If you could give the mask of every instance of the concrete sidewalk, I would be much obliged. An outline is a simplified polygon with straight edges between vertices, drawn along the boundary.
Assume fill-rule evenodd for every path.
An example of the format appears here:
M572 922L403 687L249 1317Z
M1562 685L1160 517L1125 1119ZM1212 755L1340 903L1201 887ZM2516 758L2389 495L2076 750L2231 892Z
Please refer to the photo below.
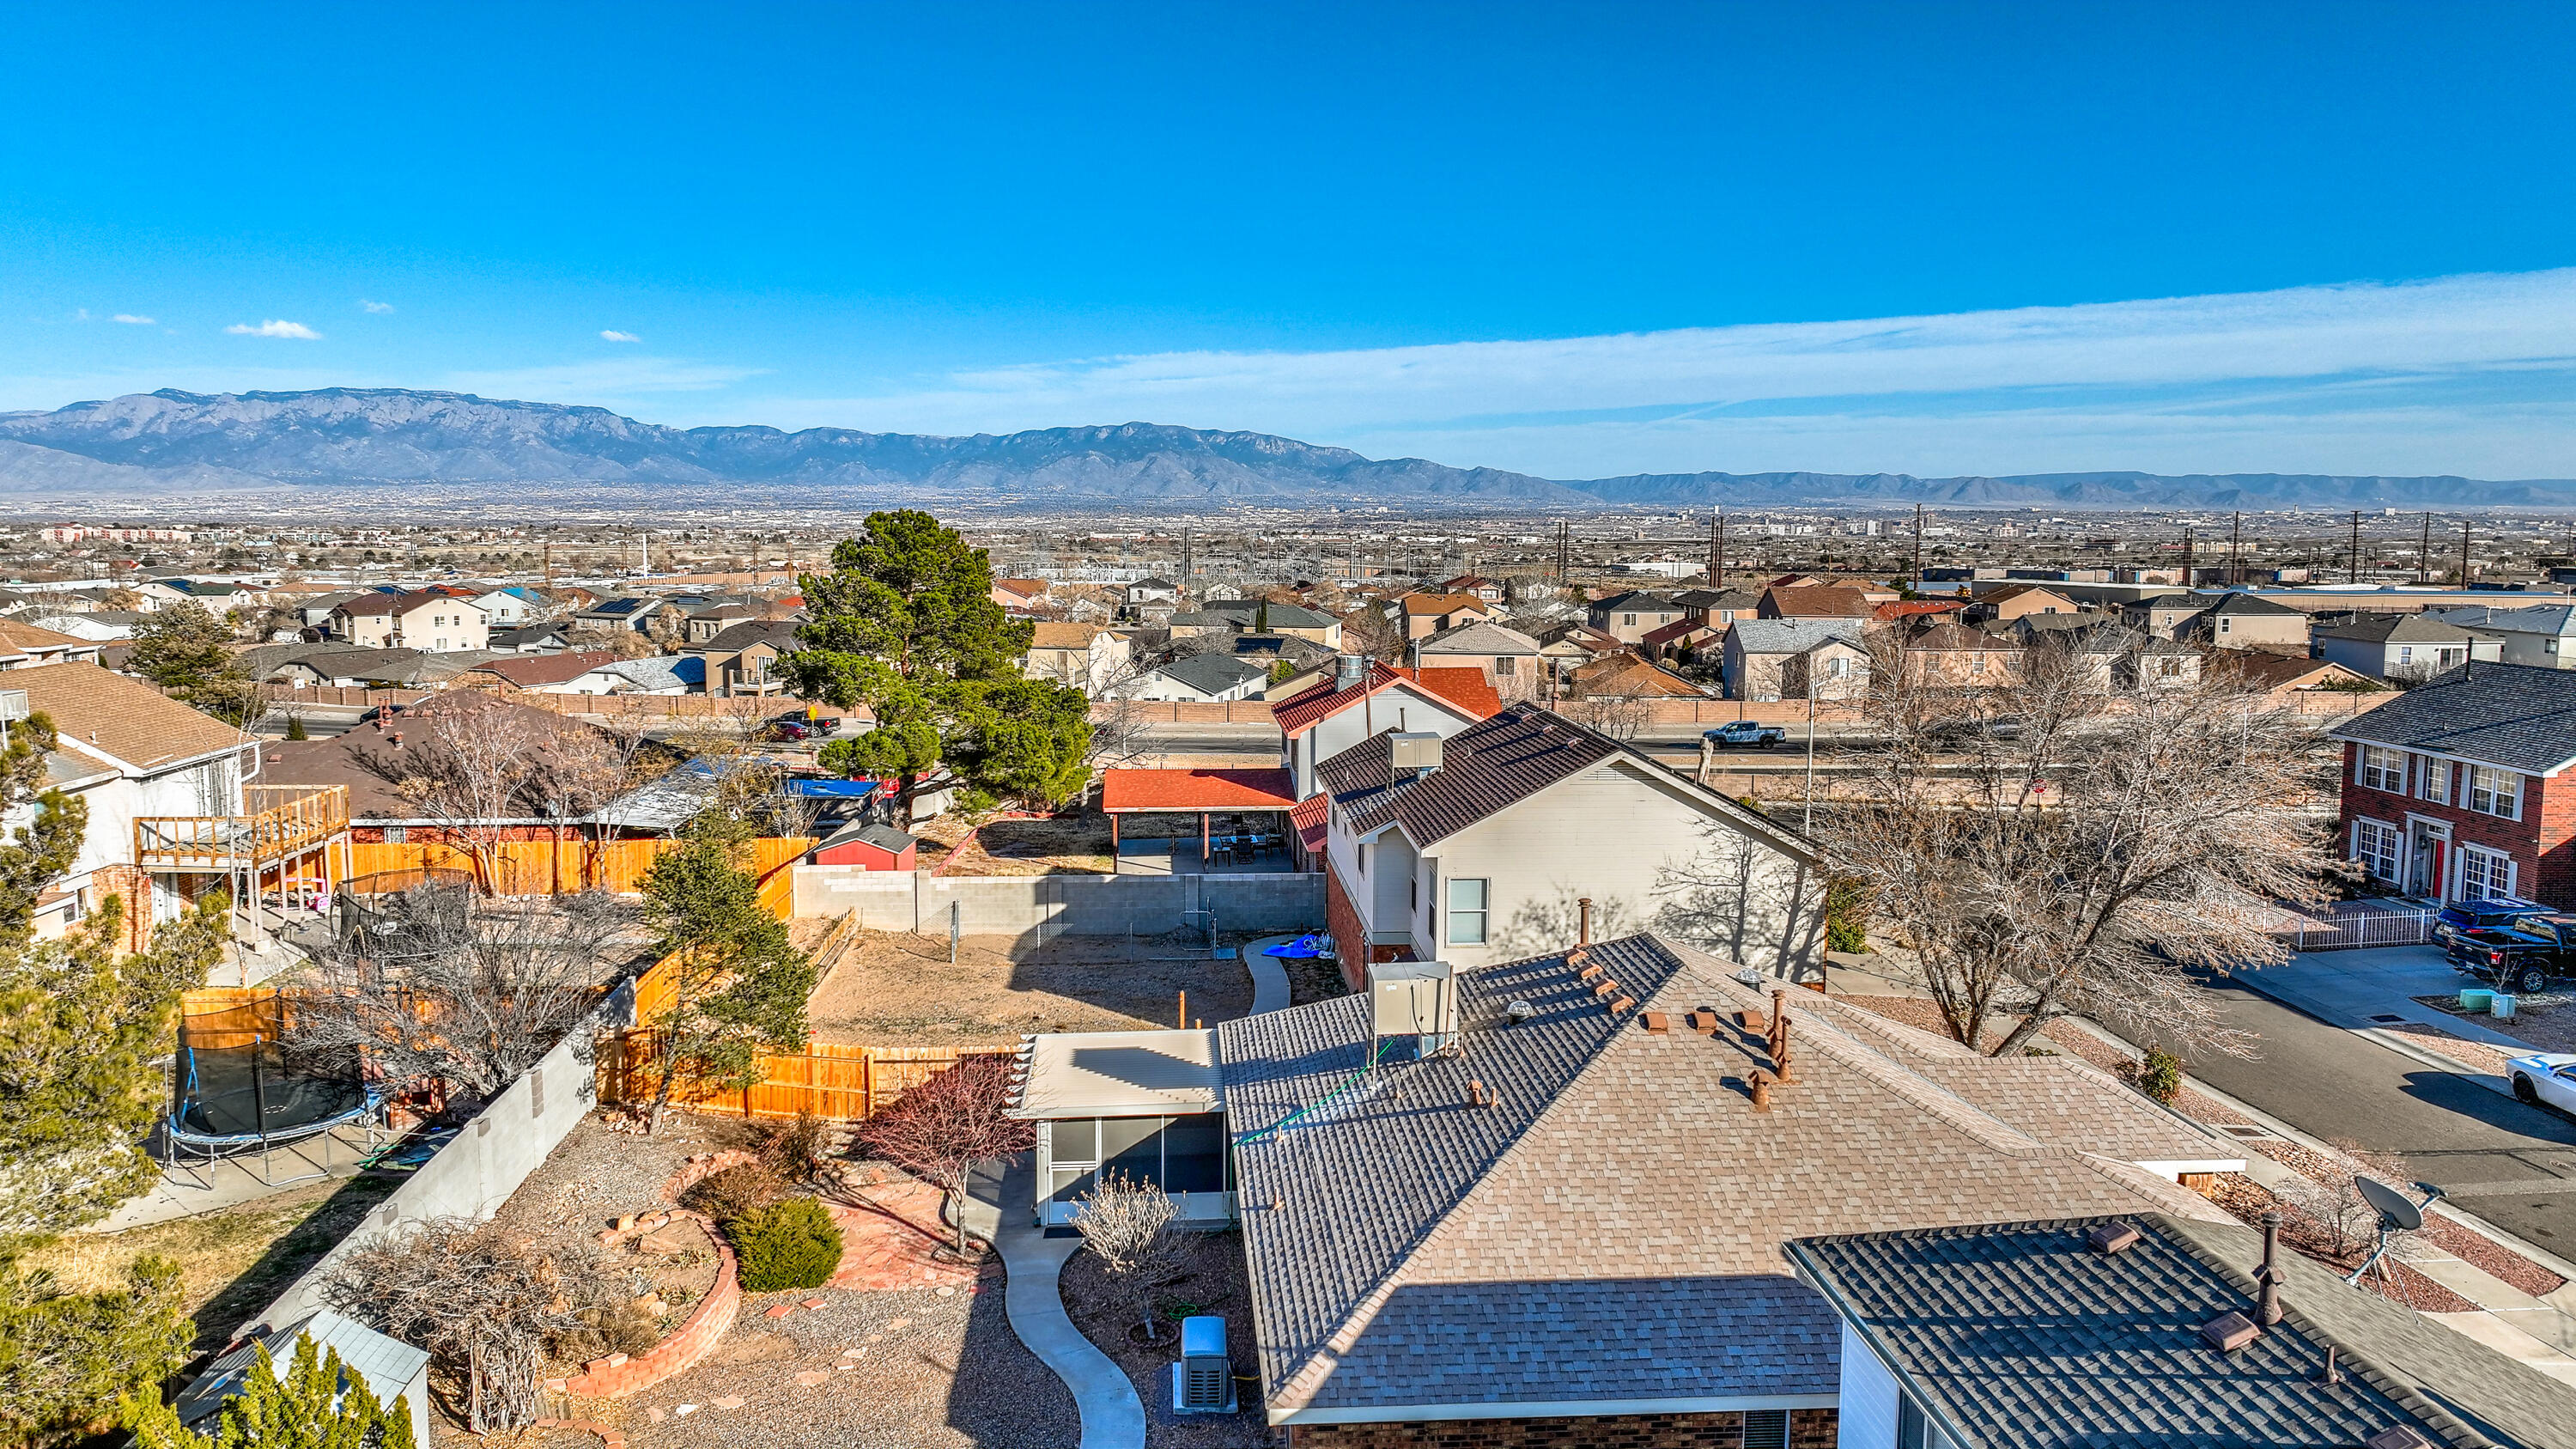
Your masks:
M1079 1236L1050 1238L1033 1222L1034 1154L1014 1155L1003 1174L976 1173L966 1213L967 1229L995 1243L1007 1269L1006 1314L1014 1332L1029 1349L1064 1381L1075 1399L1081 1422L1080 1449L1142 1449L1146 1435L1143 1406L1125 1372L1087 1339L1064 1312L1059 1286L1061 1266L1083 1245Z

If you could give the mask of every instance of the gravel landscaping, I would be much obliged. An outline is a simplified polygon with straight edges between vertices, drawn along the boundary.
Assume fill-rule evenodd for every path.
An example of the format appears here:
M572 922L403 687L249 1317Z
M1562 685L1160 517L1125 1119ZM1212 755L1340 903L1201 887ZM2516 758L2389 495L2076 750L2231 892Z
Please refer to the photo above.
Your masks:
M2474 1021L2525 1042L2544 1052L2576 1052L2576 994L2557 992L2517 998L2515 1018L2505 1021L2461 1011L2456 996L2421 996L2413 999L2420 1004L2453 1017ZM2497 1052L2498 1070L2505 1055Z
M796 1293L747 1299L735 1327L699 1365L627 1400L581 1402L582 1413L622 1431L629 1449L893 1449L1071 1449L1079 1440L1078 1415L1063 1383L1020 1344L1006 1322L1001 1268L996 1262L967 1289ZM821 1296L822 1306L771 1319L765 1308Z
M1178 1340L1151 1347L1135 1343L1098 1256L1086 1249L1067 1261L1058 1280L1065 1307L1077 1327L1129 1375L1146 1410L1148 1449L1261 1449L1287 1443L1285 1436L1269 1426L1261 1409L1247 1270L1239 1231L1195 1235L1200 1247L1188 1275L1170 1287L1169 1298L1191 1305L1182 1311L1224 1317L1240 1409L1235 1415L1175 1415L1171 1409L1171 1369L1178 1359Z

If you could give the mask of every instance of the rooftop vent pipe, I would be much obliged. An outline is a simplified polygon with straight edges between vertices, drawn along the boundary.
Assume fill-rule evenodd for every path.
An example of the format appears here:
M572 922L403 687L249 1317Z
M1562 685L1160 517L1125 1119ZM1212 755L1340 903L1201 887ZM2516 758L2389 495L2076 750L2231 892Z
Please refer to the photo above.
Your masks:
M1579 918L1579 932L1578 947L1588 947L1590 943L1590 932L1592 908L1591 898L1578 898Z
M2259 1285L2257 1322L2266 1327L2280 1323L2283 1315L2279 1294L2280 1285L2286 1276L2277 1265L2278 1241L2283 1215L2277 1211L2265 1212L2262 1220L2263 1238L2263 1257L2256 1277Z

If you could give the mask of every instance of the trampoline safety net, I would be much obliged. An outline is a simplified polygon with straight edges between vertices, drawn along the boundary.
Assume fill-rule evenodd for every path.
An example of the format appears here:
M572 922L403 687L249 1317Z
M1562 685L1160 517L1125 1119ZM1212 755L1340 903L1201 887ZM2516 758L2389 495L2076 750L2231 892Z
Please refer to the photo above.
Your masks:
M359 1079L354 1053L327 1059L285 1049L280 1042L286 1025L284 1003L274 992L247 996L233 1005L183 1014L174 1066L173 1100L167 1129L172 1148L209 1158L289 1142L368 1117L376 1098Z

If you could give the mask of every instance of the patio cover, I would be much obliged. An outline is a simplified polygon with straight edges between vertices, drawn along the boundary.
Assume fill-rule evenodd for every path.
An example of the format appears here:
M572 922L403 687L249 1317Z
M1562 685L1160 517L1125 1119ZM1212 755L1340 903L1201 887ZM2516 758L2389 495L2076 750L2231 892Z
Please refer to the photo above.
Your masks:
M1109 814L1155 811L1175 812L1288 811L1297 804L1291 772L1283 768L1112 769L1104 771L1101 808Z
M1006 1116L1027 1120L1064 1118L1184 1115L1221 1110L1222 1100L1214 1030L1155 1030L1044 1034L1025 1039L1020 1050L1020 1070L1025 1074Z

